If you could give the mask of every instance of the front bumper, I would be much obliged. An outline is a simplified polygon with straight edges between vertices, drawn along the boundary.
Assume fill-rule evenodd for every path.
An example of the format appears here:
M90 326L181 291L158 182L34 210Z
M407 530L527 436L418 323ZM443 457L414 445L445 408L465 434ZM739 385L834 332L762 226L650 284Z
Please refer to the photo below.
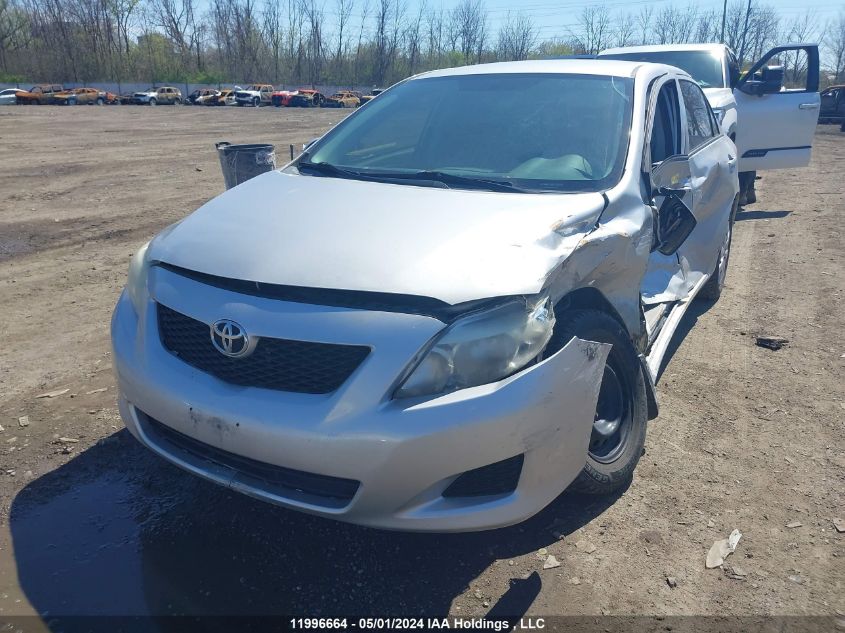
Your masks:
M323 396L230 385L189 366L164 349L158 338L153 297L139 318L125 293L119 301L111 325L121 414L129 431L151 450L188 471L257 498L302 511L374 527L421 531L466 531L500 527L522 521L544 508L575 478L584 466L601 376L609 346L575 339L551 357L505 380L432 398L403 401L388 398L395 380L414 353L444 325L431 317L311 306L244 296L191 282L154 267L150 292L164 304L210 322L224 315L237 320L249 330L266 336L269 327L292 338L359 344L364 336L374 341L369 357L337 391ZM361 482L351 498L338 505L303 495L281 493L215 464L186 458L150 433L149 418L208 446L282 468ZM479 497L445 497L441 494L461 473L523 454L524 462L517 488L511 493Z

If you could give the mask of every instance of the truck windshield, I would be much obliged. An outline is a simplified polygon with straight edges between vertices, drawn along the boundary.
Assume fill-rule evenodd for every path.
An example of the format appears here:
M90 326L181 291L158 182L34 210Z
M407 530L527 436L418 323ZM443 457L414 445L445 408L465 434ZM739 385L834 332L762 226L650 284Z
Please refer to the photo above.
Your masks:
M599 191L614 186L621 176L627 150L632 108L633 80L628 78L574 74L478 74L416 79L399 84L341 123L299 160L300 173L341 177L409 181L435 181L450 187L539 192Z
M665 64L679 68L689 74L703 88L726 88L721 56L717 53L702 50L700 51L650 51L602 54L599 58L604 58Z

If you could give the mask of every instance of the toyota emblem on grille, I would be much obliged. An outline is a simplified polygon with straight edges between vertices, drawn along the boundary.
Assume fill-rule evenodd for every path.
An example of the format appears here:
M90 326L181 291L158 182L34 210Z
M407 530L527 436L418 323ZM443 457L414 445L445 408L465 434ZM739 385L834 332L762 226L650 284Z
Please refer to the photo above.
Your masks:
M226 319L221 319L212 324L211 329L211 339L214 346L217 350L226 356L234 358L245 356L251 352L252 348L249 337L243 327L239 324L233 321Z

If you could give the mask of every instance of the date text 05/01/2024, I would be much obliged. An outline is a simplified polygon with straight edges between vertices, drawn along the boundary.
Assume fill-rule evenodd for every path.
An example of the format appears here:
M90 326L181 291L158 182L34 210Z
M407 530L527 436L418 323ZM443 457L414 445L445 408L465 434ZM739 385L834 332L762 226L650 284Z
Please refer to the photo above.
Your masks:
M356 619L344 618L291 618L289 622L291 630L369 630L486 630L499 632L513 629L520 630L541 630L545 628L544 618L521 618L517 621L505 619L467 618L454 617L450 618L401 618L389 617L385 618L369 617Z

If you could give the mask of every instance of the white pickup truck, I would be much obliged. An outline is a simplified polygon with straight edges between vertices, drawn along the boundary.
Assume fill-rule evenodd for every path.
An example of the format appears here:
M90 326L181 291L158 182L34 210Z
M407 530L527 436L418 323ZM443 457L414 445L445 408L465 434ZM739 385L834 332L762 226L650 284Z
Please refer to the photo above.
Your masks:
M683 69L700 84L723 130L736 144L739 157L741 204L755 203L754 181L757 170L799 167L809 164L813 138L820 108L819 83L819 53L817 44L792 44L775 47L751 66L747 73L742 74L736 55L724 44L674 44L629 47L608 49L599 53L599 58L607 58L668 64ZM783 68L777 61L782 55L801 50L806 54L807 71L805 85L785 89Z

